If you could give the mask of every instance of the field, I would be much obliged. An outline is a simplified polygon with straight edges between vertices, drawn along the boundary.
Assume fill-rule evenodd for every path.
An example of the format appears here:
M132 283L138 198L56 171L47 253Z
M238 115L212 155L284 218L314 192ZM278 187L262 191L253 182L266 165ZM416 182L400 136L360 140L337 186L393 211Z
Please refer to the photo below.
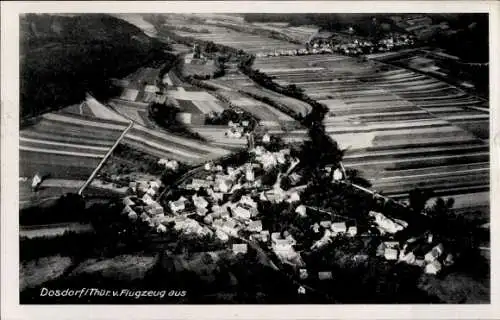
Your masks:
M83 115L79 113L79 107L72 106L59 112L46 114L35 124L20 131L20 177L27 178L26 182L20 184L20 198L23 206L58 196L67 192L76 192L81 184L68 187L67 181L85 181L128 125L128 120L104 105L95 103L86 103L94 116ZM228 154L227 150L220 146L215 146L171 134L150 129L137 122L125 136L122 142L131 147L140 150L156 157L172 159L189 164L197 164ZM31 178L37 173L52 179L58 179L58 184L43 187L36 195L31 190L30 186Z
M409 190L416 187L431 188L444 195L450 195L484 191L489 189L489 150L487 139L489 113L483 100L470 95L446 83L422 74L372 61L365 62L349 57L333 55L257 58L254 67L273 77L276 82L285 85L294 84L304 89L306 94L327 106L330 113L325 119L326 130L344 148L348 149L345 158L345 166L360 170L372 182L375 189L389 195L405 198Z
M315 35L319 30L319 28L314 26L298 26L296 27L288 26L288 23L264 23L255 22L251 24L259 28L270 30L281 33L288 36L298 42L305 43Z
M197 114L208 114L212 112L218 113L222 112L225 108L224 104L215 97L206 91L203 91L203 89L192 89L186 90L186 88L182 86L178 86L174 88L176 89L167 90L167 96L171 99L175 99L177 102L182 112L192 113Z
M114 84L120 88L121 92L117 98L121 100L128 101L133 103L146 104L155 101L166 99L165 95L161 93L159 88L156 85L157 80L159 79L160 71L162 67L159 62L153 67L142 67L138 69L124 78L120 79L114 79ZM165 76L163 82L169 82Z
M207 23L194 24L190 22L180 20L175 22L178 27L183 26L198 30L205 29L209 31L209 33L188 32L184 31L174 30L175 33L181 36L194 38L206 41L210 41L238 49L240 49L250 53L269 52L276 50L288 50L301 48L304 46L291 43L287 41L274 39L259 35L235 31L229 28L213 25L213 23L218 23L221 21L210 21Z
M219 90L215 93L232 106L243 110L252 114L258 119L266 121L270 121L278 123L281 121L288 121L292 122L295 120L288 115L266 104L255 99L235 91Z
M206 83L222 90L231 91L236 91L245 95L259 99L268 99L281 106L285 110L297 114L305 115L310 112L311 108L309 104L301 101L275 92L261 87L255 83L245 75L239 72L235 72L223 77L214 80L204 81ZM287 121L292 121L289 119L285 119L288 117L281 117ZM276 109L270 106L267 109Z
M154 126L148 118L147 104L127 101L128 100L116 99L111 99L108 104L118 113L122 115L126 118L132 120L137 123L144 126L149 128L153 128Z

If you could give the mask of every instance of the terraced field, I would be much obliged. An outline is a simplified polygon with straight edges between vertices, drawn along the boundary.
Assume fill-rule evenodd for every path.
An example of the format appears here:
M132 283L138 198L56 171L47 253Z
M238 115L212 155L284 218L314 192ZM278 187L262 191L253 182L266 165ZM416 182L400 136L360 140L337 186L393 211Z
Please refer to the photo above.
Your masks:
M294 84L304 89L306 94L327 106L330 112L325 119L326 131L344 147L349 149L344 159L347 166L361 170L373 183L375 189L389 195L405 198L409 190L416 187L433 189L442 194L467 194L489 190L489 150L487 138L489 116L487 103L439 80L405 69L389 66L373 61L364 62L350 57L331 55L257 58L253 68L266 72L282 85Z
M81 116L52 113L43 116L41 120L35 125L20 131L20 175L24 177L30 177L39 172L44 175L49 174L55 178L68 178L83 179L89 175L126 127L128 123L108 120L97 121L93 118Z
M204 81L206 83L222 90L231 91L237 91L246 95L260 99L267 99L273 101L279 105L281 105L283 109L288 110L293 113L305 116L311 109L310 105L301 101L272 91L259 86L245 75L239 72L235 72L223 77L214 80ZM268 107L270 108L276 109L270 106Z
M256 35L235 31L229 28L217 26L209 23L202 23L196 24L180 21L176 21L176 26L181 27L183 26L192 29L202 30L203 29L210 31L208 33L188 32L184 31L174 30L175 33L181 36L194 38L206 41L210 41L246 51L251 53L266 52L277 50L289 50L302 48L304 46L291 43L286 41L268 38L264 36Z
M278 124L283 121L288 122L293 122L294 119L279 110L268 105L249 96L243 94L239 92L230 90L219 90L215 93L224 100L228 102L232 106L241 109L253 115L258 119L265 121L274 122Z
M94 100L86 105L93 111L93 116L79 114L79 108L73 107L58 112L45 114L36 124L20 131L20 177L25 177L29 179L38 173L61 182L71 180L82 181L86 180L128 125L130 120ZM131 130L129 130L122 141L129 146L160 158L174 159L187 164L198 164L230 153L227 149L167 133L153 130L136 122ZM47 187L36 194L32 193L29 187L21 188L21 199L27 203L31 201L40 201L44 196L51 197L65 192L78 190L64 185Z
M128 119L132 120L137 123L144 126L149 128L153 128L154 126L148 118L148 105L144 103L132 102L126 100L118 99L111 99L108 104L118 113Z

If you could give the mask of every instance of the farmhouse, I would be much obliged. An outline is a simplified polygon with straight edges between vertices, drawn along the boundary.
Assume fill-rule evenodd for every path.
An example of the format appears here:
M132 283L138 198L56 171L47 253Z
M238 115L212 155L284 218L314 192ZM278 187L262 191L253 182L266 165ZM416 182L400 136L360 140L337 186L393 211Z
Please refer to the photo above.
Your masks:
M432 262L436 260L440 257L444 250L444 248L442 244L440 244L436 246L424 256L425 261L428 262Z
M400 220L399 223L390 219L386 217L381 213L373 211L370 211L368 215L375 218L375 223L382 234L389 233L393 234L404 229L402 222L404 222Z
M202 196L198 196L194 195L192 196L193 204L194 204L196 208L206 208L208 205L208 201L206 201Z
M177 213L181 211L185 210L185 201L180 199L176 201L170 201L169 203L169 207L173 213Z
M318 279L321 280L331 280L333 278L332 273L331 271L322 271L318 272Z
M332 223L331 225L331 229L335 235L339 233L346 233L347 229L346 223L344 222L340 222L336 223Z
M262 221L260 220L253 220L255 221L251 221L247 227L247 230L251 232L261 232L263 227L262 225Z
M216 237L222 241L227 241L229 240L229 236L223 231L221 229L217 229L215 233Z
M306 212L307 210L305 206L304 205L300 205L296 208L295 212L301 217L305 217L307 216Z
M241 244L233 244L232 249L234 254L243 253L243 254L247 253L248 247L249 246L245 243Z
M438 273L442 268L441 263L438 261L436 260L430 263L425 266L425 273L434 275Z

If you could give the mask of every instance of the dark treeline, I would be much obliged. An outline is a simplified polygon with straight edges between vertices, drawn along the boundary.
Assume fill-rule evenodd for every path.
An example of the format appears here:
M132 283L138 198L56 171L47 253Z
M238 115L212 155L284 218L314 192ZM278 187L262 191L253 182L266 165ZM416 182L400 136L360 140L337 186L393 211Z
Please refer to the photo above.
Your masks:
M27 14L20 17L20 101L22 118L30 117L71 104L80 102L88 91L93 92L97 98L104 99L114 93L109 77L122 77L149 62L162 60L167 58L164 53L165 45L146 36L140 29L122 20L102 14L87 14L76 16L70 16Z
M351 26L356 27L356 32L361 35L367 36L371 35L374 36L382 22L390 22L387 14L372 13L370 14L363 13L355 14L323 13L293 13L289 14L275 13L249 13L244 15L245 20L248 22L287 22L290 26L315 25L322 29L332 31L340 31Z
M447 50L451 54L455 55L468 62L488 62L489 56L489 21L488 14L484 13L476 14L438 14L430 15L434 23L447 22L451 29L456 30L456 33L449 35L437 31L430 40L431 44Z

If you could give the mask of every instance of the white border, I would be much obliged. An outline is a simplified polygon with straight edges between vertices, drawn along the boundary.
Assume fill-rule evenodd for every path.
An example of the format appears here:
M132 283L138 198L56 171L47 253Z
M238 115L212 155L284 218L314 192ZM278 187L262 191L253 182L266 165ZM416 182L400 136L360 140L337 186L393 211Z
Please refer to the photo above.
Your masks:
M455 305L451 306L435 305L309 305L259 306L243 305L195 306L177 305L159 306L99 305L90 307L86 305L70 306L19 306L18 211L18 191L16 187L18 178L19 67L18 14L25 12L49 12L72 13L95 12L103 13L150 12L340 12L490 12L490 101L491 119L490 124L491 178L491 248L498 246L498 222L494 214L498 204L494 195L500 195L499 185L500 179L497 169L499 156L500 136L498 114L500 76L498 66L499 42L500 2L490 1L323 1L276 1L227 1L207 2L203 1L143 2L96 1L88 2L1 2L1 9L1 138L1 254L1 310L3 319L86 319L94 318L103 319L130 318L185 319L221 319L238 317L244 319L280 319L284 318L301 319L359 318L416 319L470 319L474 318L489 319L500 318L498 277L492 272L490 305ZM498 264L498 257L492 248L492 271Z

